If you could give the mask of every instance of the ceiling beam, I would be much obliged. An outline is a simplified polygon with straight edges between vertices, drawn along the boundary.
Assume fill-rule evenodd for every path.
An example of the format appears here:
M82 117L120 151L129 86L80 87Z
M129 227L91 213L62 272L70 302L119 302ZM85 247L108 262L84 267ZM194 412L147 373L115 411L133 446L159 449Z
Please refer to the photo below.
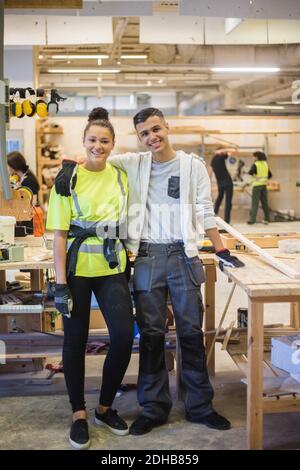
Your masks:
M50 0L52 1L46 0L4 0L4 7L8 9L67 9L82 9L83 5L83 0Z
M118 60L120 57L121 51L121 47L122 39L129 21L129 18L120 18L122 19L118 19L116 23L114 28L113 39L113 43L111 47L108 52L110 56L110 61L114 62L116 53L118 54Z

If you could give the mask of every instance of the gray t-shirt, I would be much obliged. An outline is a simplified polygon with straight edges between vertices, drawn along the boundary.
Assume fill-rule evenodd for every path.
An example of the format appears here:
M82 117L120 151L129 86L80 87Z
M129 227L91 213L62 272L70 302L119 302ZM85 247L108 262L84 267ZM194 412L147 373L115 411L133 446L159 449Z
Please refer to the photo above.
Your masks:
M175 241L182 241L180 218L180 160L178 155L176 154L175 158L169 161L163 163L152 161L150 179L147 200L144 226L142 232L141 240L152 243L171 243Z

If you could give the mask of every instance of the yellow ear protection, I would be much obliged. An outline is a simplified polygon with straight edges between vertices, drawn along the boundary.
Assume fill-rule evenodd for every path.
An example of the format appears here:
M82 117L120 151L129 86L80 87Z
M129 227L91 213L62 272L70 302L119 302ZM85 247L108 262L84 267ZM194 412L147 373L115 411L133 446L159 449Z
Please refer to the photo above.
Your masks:
M22 102L19 100L25 98L25 90L23 89L12 89L11 88L10 93L12 95L12 99L10 99L10 111L12 115L19 118L23 118L25 114L24 115L23 109Z
M52 89L51 91L51 95L50 100L47 106L47 108L49 115L52 115L57 114L57 113L59 109L58 102L63 101L64 101L68 98L64 98L59 95L56 89Z
M44 118L48 116L48 112L46 100L42 99L44 97L45 93L44 89L38 89L37 88L36 93L37 98L39 98L36 102L36 112L39 117Z
M33 193L30 188L22 186L16 189L20 192L22 198L24 198L24 197L32 201L33 197Z
M26 96L26 92L28 92L29 96L30 97L24 100L22 105L24 114L28 116L29 117L33 117L36 112L36 105L32 102L32 98L35 94L34 90L32 88L28 87L25 91L25 98Z

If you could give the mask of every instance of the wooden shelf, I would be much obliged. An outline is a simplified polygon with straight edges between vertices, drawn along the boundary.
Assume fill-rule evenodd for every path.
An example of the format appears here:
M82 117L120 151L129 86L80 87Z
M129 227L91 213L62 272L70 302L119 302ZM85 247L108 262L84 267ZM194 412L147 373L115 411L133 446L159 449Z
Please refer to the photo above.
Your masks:
M60 126L59 128L41 128L37 129L37 132L40 134L63 134L63 130Z
M61 161L59 160L53 160L41 157L40 160L40 164L41 162L42 166L48 166L53 167L61 165Z

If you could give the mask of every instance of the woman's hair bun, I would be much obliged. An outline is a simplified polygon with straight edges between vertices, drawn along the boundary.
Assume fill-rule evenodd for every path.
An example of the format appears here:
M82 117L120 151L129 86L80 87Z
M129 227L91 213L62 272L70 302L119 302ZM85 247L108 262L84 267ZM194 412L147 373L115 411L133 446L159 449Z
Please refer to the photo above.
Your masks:
M97 120L109 120L109 115L108 111L104 108L100 107L96 107L98 108L95 108L89 113L88 118L88 122L94 121Z

